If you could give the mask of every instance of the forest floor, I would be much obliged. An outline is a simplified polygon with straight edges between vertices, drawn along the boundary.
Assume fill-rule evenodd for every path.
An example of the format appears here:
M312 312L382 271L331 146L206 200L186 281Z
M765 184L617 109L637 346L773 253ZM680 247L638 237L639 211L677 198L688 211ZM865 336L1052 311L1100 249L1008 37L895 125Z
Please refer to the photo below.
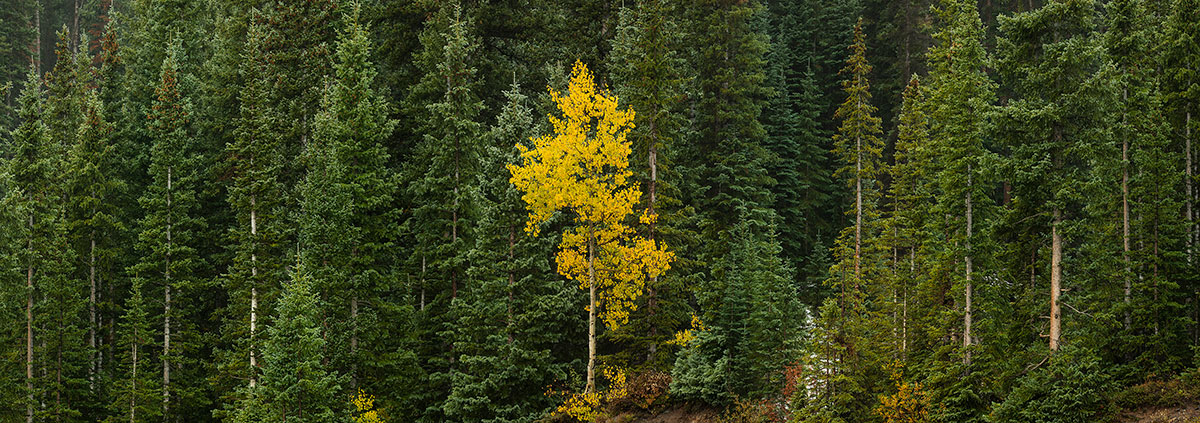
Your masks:
M1122 412L1117 421L1121 423L1200 423L1200 405L1196 404L1190 404L1190 405L1178 407L1145 407Z
M631 413L627 412L618 414L602 421L605 423L712 423L716 422L719 416L719 412L708 409L695 409L691 407L679 407L667 410L658 414L649 415L642 413Z

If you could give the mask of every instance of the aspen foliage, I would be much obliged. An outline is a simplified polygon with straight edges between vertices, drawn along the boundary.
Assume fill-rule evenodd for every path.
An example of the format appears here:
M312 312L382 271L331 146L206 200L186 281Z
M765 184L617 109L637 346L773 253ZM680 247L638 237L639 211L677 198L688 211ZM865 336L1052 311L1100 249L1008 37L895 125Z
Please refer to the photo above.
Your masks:
M374 404L375 396L367 394L363 390L359 389L352 402L355 408L354 423L383 423L386 421L380 415L379 411Z
M633 181L628 159L632 149L626 137L633 126L634 111L628 108L618 109L618 97L598 91L587 65L576 61L566 94L550 88L551 97L563 116L548 116L555 132L532 139L533 149L518 144L522 165L508 165L512 183L521 191L530 213L526 231L536 237L540 226L559 210L572 211L577 226L564 233L556 259L559 273L589 289L593 282L597 290L596 311L610 329L627 322L630 311L636 309L635 300L642 294L648 276L653 277L668 269L674 256L661 244L637 235L626 222L642 194ZM657 216L644 212L639 219L642 224L652 223Z
M898 361L894 361L882 367L889 373L896 390L893 394L880 396L880 403L875 409L875 413L886 423L924 423L930 421L929 410L932 406L930 397L921 384L916 382L910 383L904 381L903 364Z

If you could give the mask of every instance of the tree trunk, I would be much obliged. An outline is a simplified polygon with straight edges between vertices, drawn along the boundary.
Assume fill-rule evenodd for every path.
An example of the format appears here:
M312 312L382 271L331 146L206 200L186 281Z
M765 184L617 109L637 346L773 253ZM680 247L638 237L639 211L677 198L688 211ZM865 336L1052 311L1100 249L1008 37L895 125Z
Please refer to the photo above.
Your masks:
M856 288L861 278L861 255L862 233L863 209L862 167L863 154L862 153L862 140L860 136L856 138L856 149L857 159L855 164L856 168L855 176L856 190L856 196L855 237L854 263L855 281Z
M132 391L130 397L130 423L136 423L136 396L138 379L137 375L138 361L138 344L140 340L135 328L134 337L133 335L134 340L131 344L131 359L132 357L131 375Z
M79 28L80 20L80 0L75 0L74 5L72 29L72 54L79 50L78 49L82 39Z
M42 76L41 70L42 64L42 51L43 47L42 42L42 28L40 24L41 0L38 0L35 4L34 12L35 42L36 52L34 55L35 59L34 68L35 72L38 77Z
M1131 328L1131 300L1132 286L1130 276L1131 272L1130 247L1130 221L1129 216L1130 212L1129 199L1129 161L1128 154L1129 146L1128 133L1122 140L1122 231L1123 251L1124 273L1123 277L1124 283L1124 296L1123 301L1125 306L1124 319L1124 326L1127 331ZM1123 95L1123 100L1127 100L1127 90Z
M649 123L650 127L650 139L648 151L648 164L650 176L647 190L649 194L648 213L656 217L657 163L657 144L658 136L656 122L652 119ZM650 283L647 290L647 315L652 318L657 313L657 299L658 275L650 276ZM657 325L651 320L649 330L650 341L648 347L647 362L652 361L654 356L657 352ZM655 242L656 230L656 221L652 221L649 225L649 231L648 238L651 242Z
M1051 268L1050 319L1049 347L1051 351L1057 351L1060 343L1061 327L1061 314L1059 300L1061 289L1062 236L1059 227L1062 222L1061 211L1056 206L1053 212L1052 237Z
M1194 245L1197 239L1196 227L1194 221L1195 216L1193 209L1193 205L1195 194L1193 183L1193 154L1191 144L1191 128L1190 124L1191 118L1190 104L1185 116L1185 179L1186 195L1185 208L1187 233L1186 237L1187 249L1187 260L1190 265L1193 261Z
M357 292L352 295L350 307L351 317L351 332L350 346L351 368L350 375L352 392L357 386L358 378L357 369L358 361L356 356L358 344L358 314L359 302Z
M595 267L595 242L594 231L589 229L588 250L588 269L589 291L588 326L589 333L588 338L588 357L586 383L584 394L594 392L594 372L596 352L596 306L597 304L594 265Z
M30 261L27 265L27 282L26 286L27 292L26 316L27 320L26 343L26 369L27 407L27 423L32 423L34 410L33 381L33 315L32 311L34 295L33 282L34 269L32 261L33 251L32 241L33 231L33 217L31 213L29 220L30 237L28 245L30 257Z
M249 384L251 388L256 387L257 377L257 363L255 351L255 336L257 327L257 308L258 304L257 293L257 278L258 274L257 267L257 228L256 195L251 193L250 200L250 226L252 243L251 266L251 288L250 311L250 324L249 370L250 378ZM251 158L251 166L254 164Z
M95 231L92 230L90 236L89 265L89 281L90 285L89 296L89 321L88 340L89 348L88 352L89 358L89 371L88 376L89 392L95 392L95 375L97 371L96 335L97 321L96 305L97 301L96 260L96 251Z
M971 331L972 327L973 311L973 260L971 239L973 235L973 208L971 188L973 183L972 166L968 163L967 170L967 189L965 197L966 236L965 245L965 292L963 337L964 363L969 365L971 361L971 354L969 348L973 342Z
M167 169L167 198L166 207L167 213L166 234L166 249L164 275L165 279L164 286L164 330L162 359L163 369L163 384L162 388L163 416L165 420L169 416L170 400L170 380L171 302L172 285L171 272L172 228L172 169L169 165Z

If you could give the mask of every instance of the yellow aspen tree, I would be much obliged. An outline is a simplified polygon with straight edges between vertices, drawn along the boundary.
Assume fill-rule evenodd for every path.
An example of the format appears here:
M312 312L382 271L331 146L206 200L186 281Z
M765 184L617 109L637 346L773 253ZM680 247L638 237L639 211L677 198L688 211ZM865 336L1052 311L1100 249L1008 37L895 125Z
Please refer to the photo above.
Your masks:
M526 231L536 237L540 226L560 210L573 214L575 226L563 234L556 260L560 274L578 283L589 292L588 321L588 360L585 393L593 393L596 350L596 317L600 317L610 330L628 321L629 312L636 308L634 302L643 292L647 278L656 277L669 268L674 255L661 244L637 235L627 222L632 214L641 194L629 168L630 143L626 138L633 126L634 111L629 108L619 109L617 96L598 91L592 75L582 62L576 61L566 95L551 88L550 93L562 116L549 115L554 133L532 139L532 148L517 144L522 159L519 165L510 164L511 181L522 193L530 214ZM653 222L657 216L643 211L638 219L645 224Z

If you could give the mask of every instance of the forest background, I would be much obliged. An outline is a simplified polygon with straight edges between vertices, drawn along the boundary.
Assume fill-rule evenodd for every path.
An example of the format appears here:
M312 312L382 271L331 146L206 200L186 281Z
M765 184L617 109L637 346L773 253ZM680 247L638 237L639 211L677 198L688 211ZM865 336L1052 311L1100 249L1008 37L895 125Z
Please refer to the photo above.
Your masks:
M490 422L599 419L685 407L712 410L727 421L870 422L1096 422L1114 416L1122 406L1186 403L1200 395L1196 373L1200 332L1199 210L1193 139L1200 128L1200 0L1095 0L557 0L7 0L0 8L0 170L0 421L301 421ZM597 100L622 130L595 159L633 199L605 223L601 246L579 237L600 222L578 208L538 208L518 175L538 141L562 135L551 118L575 113L560 101L578 92L576 60L591 71ZM601 264L618 264L611 283L582 277L567 251L601 252ZM636 250L662 253L633 267L622 258Z

